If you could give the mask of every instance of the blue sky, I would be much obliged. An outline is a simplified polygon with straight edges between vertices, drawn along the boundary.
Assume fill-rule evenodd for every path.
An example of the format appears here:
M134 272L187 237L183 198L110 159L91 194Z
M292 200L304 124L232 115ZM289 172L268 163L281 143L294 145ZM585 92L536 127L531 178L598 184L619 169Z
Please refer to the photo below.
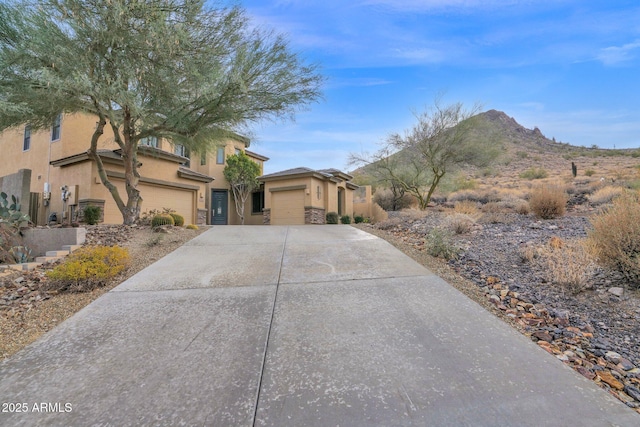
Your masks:
M301 166L349 170L347 159L350 152L374 151L389 134L409 129L415 121L413 113L429 107L439 93L444 93L443 103L462 102L470 107L480 102L484 109L502 110L527 128L539 127L547 137L575 145L625 148L640 147L640 5L637 1L533 0L246 0L240 2L256 25L277 30L288 37L291 47L309 62L318 63L327 79L324 89L324 100L299 113L295 122L267 123L253 127L253 150L272 158L265 166L265 173Z

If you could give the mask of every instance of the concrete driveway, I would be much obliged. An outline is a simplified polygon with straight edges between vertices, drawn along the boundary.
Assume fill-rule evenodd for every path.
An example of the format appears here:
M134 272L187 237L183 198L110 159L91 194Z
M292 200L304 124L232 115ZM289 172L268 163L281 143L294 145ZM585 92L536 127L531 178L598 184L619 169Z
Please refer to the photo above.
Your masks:
M159 425L244 426L640 426L640 416L601 390L384 241L352 227L331 225L278 227L224 226L213 228L112 290L26 349L0 365L0 425L121 426ZM16 404L27 412L16 413Z

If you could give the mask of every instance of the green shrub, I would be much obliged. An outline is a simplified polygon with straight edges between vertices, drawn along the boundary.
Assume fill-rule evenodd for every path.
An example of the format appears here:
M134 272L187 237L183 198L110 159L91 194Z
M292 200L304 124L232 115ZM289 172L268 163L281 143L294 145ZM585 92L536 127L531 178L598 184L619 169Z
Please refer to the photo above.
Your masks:
M363 223L365 220L364 216L360 215L355 215L354 218L354 223L359 224L359 223Z
M545 169L532 167L523 172L518 176L523 179L533 180L536 179L542 179L548 177L548 173Z
M176 213L170 213L169 215L173 218L175 227L176 226L178 226L180 227L184 225L184 217Z
M151 222L151 226L153 227L157 227L167 225L171 225L172 227L175 223L173 217L169 214L157 214L152 218Z
M196 225L194 224L190 224L185 227L185 228L191 230L197 230L200 228Z
M338 224L339 217L338 213L334 212L328 212L326 215L326 223L329 224Z
M538 217L542 219L549 219L564 216L567 200L567 195L563 188L555 185L545 185L533 189L529 201L529 206L532 212Z
M92 206L90 205L85 207L83 212L84 218L84 222L85 222L90 225L94 225L98 223L101 214L101 210L99 206Z
M129 254L126 249L116 246L93 246L81 248L69 255L64 262L48 272L47 271L48 283L45 290L61 292L67 291L74 292L83 292L90 291L105 284L107 280L115 276L124 270L129 262Z
M459 249L452 239L453 234L451 231L438 228L434 228L426 235L425 247L428 254L434 257L440 257L448 260L453 259L458 257Z
M585 171L585 175L589 177L593 176L595 173L595 171L591 169L589 169Z
M348 215L344 215L340 217L340 222L343 224L350 224L351 222L351 217Z
M608 209L592 218L591 223L593 228L589 235L588 240L598 261L604 265L621 273L631 283L637 288L640 288L640 194L636 192L626 192L613 200L612 206Z

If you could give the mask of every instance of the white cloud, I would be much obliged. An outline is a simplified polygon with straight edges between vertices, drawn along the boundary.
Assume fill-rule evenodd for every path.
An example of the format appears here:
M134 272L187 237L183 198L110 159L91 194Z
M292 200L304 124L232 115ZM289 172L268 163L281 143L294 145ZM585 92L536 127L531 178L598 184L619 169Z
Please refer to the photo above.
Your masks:
M596 58L604 63L603 64L608 66L615 65L630 61L636 57L637 51L640 47L640 40L635 40L634 42L628 43L621 46L613 46L602 49Z
M485 9L502 8L517 5L531 4L535 2L531 0L364 0L361 5L383 6L398 11L427 12L432 11L456 9ZM541 3L539 0L537 3Z
M363 77L361 78L333 78L329 80L326 86L326 89L332 89L350 87L367 87L387 85L394 83L390 80L372 77Z

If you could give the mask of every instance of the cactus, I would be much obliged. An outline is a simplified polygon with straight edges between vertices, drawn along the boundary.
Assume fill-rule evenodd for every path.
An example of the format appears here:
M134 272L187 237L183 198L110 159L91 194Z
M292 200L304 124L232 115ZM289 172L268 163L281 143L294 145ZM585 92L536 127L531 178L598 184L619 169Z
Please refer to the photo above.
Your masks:
M168 214L158 214L153 217L151 223L152 227L157 227L165 225L169 225L173 226L175 224L174 220L172 216Z
M183 226L184 224L184 217L176 213L169 213L169 214L174 220L175 227L176 226Z
M577 167L575 163L573 161L572 164L572 174L574 178L577 176Z
M11 204L9 201L8 195L4 192L0 192L0 222L4 222L8 223L15 228L19 228L30 221L30 217L20 212L21 206L17 197L11 194Z

